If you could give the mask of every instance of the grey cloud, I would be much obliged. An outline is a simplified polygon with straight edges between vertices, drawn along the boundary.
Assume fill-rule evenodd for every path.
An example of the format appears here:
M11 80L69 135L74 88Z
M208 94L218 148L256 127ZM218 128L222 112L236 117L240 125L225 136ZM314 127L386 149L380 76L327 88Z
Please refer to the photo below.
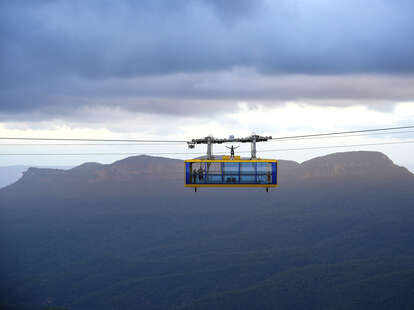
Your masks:
M178 116L206 116L235 111L239 102L248 102L251 106L260 105L276 106L291 101L298 101L315 105L336 106L365 105L374 109L383 110L391 109L396 102L414 101L414 77L382 75L365 75L329 76L293 75L274 76L262 75L247 69L237 69L232 71L188 74L187 73L159 76L140 77L128 79L117 78L100 80L92 80L75 78L59 80L55 80L50 84L28 89L20 93L10 91L6 102L16 102L16 104L1 105L2 119L15 119L17 114L27 113L40 119L62 117L69 118L73 115L82 119L82 113L75 113L87 106L90 110L102 108L120 109L134 113L159 114Z
M121 77L182 72L198 72L208 70L227 70L237 66L252 66L265 73L286 73L323 74L376 72L389 73L411 73L414 69L413 52L414 4L396 5L393 1L388 2L369 0L362 4L355 0L329 2L316 1L308 2L284 1L263 3L254 0L232 1L209 0L205 1L148 1L78 1L34 2L3 2L1 17L2 65L11 73L21 76L27 74L77 75L92 78ZM222 22L224 18L238 22L230 23Z
M0 1L0 113L20 113L37 109L52 114L87 105L111 105L114 101L127 110L160 113L184 113L190 109L183 108L192 101L228 100L228 106L239 100L261 100L274 102L299 99L335 99L383 101L410 100L414 98L408 83L412 82L411 76L414 72L414 3L410 1L353 0L327 1L298 1L292 0L270 1L245 0L239 1L195 0L87 1L74 0L70 1ZM386 87L380 78L367 78L358 81L362 85L352 82L354 76L378 76L393 75L396 82ZM141 104L122 104L124 98ZM240 67L251 69L245 72L237 71Z
M208 0L204 2L208 5L211 5L219 16L223 18L226 21L237 19L245 17L251 17L255 15L259 10L263 8L263 1L259 0L254 1L250 0L227 1L217 0Z

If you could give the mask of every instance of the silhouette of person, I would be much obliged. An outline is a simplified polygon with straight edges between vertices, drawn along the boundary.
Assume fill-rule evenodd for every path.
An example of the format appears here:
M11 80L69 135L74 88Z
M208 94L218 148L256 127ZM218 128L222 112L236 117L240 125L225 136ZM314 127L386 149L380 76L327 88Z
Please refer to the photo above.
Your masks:
M196 183L197 179L197 171L198 170L194 169L193 174L193 182Z
M203 178L203 170L201 166L200 167L198 170L198 175L200 182Z
M239 148L239 146L235 147L233 145L230 147L226 146L226 148L230 149L231 159L234 159L234 154L235 154L234 150L238 148Z

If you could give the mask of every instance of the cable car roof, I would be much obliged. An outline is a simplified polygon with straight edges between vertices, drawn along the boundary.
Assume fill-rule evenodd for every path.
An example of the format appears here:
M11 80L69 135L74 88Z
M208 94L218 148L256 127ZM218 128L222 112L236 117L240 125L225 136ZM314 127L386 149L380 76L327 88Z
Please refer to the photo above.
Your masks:
M208 158L208 156L202 156L195 158L187 160L187 161L196 160L203 160L207 161L216 160L224 161L222 160L229 161L234 161L236 162L241 160L244 161L277 161L273 159L267 159L259 158L253 159L250 157L241 157L236 155L232 160L230 155L212 155L211 158Z

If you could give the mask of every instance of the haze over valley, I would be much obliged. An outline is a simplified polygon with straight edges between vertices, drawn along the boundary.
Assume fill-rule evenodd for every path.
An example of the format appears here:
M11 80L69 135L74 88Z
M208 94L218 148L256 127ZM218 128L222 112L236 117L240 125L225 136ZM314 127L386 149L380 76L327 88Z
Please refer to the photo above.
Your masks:
M397 166L386 156L377 152L344 152L313 159L301 164L291 161L279 161L279 187L267 193L262 189L232 190L202 189L197 193L183 187L183 161L145 156L132 157L107 165L89 163L67 170L30 168L18 182L0 190L1 272L1 300L7 309L36 309L49 305L78 309L241 309L286 308L293 309L320 309L326 307L334 309L410 309L414 304L411 288L414 284L414 194L414 175L404 168Z

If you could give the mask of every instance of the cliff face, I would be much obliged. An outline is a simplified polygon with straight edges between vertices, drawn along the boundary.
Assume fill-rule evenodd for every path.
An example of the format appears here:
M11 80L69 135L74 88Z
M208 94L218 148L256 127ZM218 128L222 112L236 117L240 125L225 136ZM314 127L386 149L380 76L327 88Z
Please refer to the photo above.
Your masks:
M184 166L181 160L144 156L131 157L106 165L95 163L86 163L69 170L29 168L20 180L0 191L0 195L7 192L9 196L24 195L46 195L80 196L88 194L95 195L108 195L137 194L148 195L160 190L167 192L182 191L184 179ZM348 152L344 153L337 153L312 159L301 164L293 161L280 160L278 164L278 180L280 188L305 184L341 184L345 183L350 186L364 184L394 184L410 182L414 182L414 175L404 168L396 165L384 154L377 152Z
M359 152L351 152L337 153L315 158L307 161L300 165L300 169L299 178L303 180L333 181L344 180L350 182L361 182L384 183L414 180L414 175L405 168L396 165L385 155L379 152L371 152L361 151Z

